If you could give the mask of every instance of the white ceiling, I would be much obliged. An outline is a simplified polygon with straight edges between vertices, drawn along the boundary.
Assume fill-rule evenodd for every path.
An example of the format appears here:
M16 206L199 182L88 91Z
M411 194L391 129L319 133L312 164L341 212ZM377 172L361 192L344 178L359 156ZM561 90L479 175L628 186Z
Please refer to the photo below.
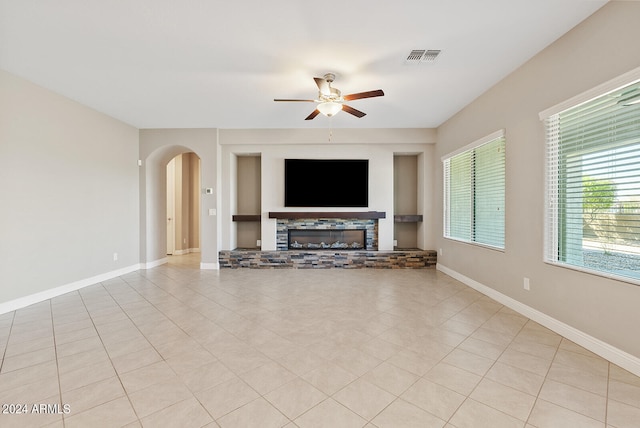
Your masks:
M413 128L436 127L497 82L605 4L607 0L396 0L392 1L348 0L333 2L290 0L236 0L0 0L0 67L139 128L320 128ZM369 114L360 119L343 112L331 119L321 116L311 121L303 120L315 107L309 103L274 103L273 98L315 98L318 90L312 78L330 71L337 75L334 85L345 94L383 88L385 97L352 101L348 104ZM439 49L443 52L434 64L409 65L404 61L412 49Z

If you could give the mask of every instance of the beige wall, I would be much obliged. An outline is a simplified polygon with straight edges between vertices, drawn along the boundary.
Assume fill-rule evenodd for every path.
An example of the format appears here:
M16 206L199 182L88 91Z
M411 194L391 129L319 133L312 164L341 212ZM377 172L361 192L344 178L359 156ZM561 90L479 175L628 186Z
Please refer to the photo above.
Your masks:
M200 200L201 196L200 175L200 159L193 153L188 153L189 163L189 168L190 174L188 178L189 182L189 236L188 241L190 250L199 250L200 246Z
M544 155L543 126L537 113L640 66L640 57L638 53L640 2L614 2L608 4L454 116L438 129L437 159L500 128L506 129L506 251L500 252L439 238L436 245L444 250L439 259L440 264L584 333L639 358L640 346L637 329L640 324L640 286L553 266L543 263ZM442 231L442 167L437 161L437 192L434 222L435 230ZM523 277L530 277L531 291L523 290Z
M137 269L139 260L138 241L138 129L0 70L0 223L0 313L3 303L64 286L76 287L82 281L128 270Z

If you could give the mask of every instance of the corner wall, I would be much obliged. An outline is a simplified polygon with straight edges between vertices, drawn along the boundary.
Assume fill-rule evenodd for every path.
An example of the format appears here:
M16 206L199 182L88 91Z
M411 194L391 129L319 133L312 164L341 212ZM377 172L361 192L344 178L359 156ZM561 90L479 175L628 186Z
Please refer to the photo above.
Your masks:
M11 74L0 70L0 226L0 313L38 301L38 297L48 298L53 289L70 291L87 281L97 282L102 278L138 269L138 129L128 125Z
M615 348L640 358L640 345L637 328L640 323L640 286L545 264L543 258L544 160L545 141L543 125L537 116L539 112L640 66L637 42L640 38L640 27L636 24L640 13L640 3L616 1L609 3L439 127L436 151L436 189L434 227L438 234L437 247L444 250L438 258L439 265L503 295ZM500 252L442 238L442 172L441 157L473 141L501 128L506 128L506 251ZM531 291L523 291L523 277L530 277Z

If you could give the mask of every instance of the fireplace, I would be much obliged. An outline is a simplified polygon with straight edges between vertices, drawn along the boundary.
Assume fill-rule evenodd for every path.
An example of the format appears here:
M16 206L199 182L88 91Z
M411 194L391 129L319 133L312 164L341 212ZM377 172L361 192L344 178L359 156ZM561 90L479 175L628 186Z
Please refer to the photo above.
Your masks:
M288 229L288 249L293 250L360 250L366 248L366 230L362 229Z
M290 246L290 242L295 242L295 239L290 241L289 234L290 230L327 232L332 231L356 231L364 235L364 242L359 238L349 240L353 238L341 238L325 237L318 240L315 237L313 243L319 244L323 242L330 245L334 243L338 240L351 243L358 242L362 244L361 250L374 251L378 250L378 223L377 218L373 219L369 218L344 218L334 217L330 218L317 216L312 218L277 218L276 227L276 250L281 251L289 251L294 250L307 251L307 248L295 248ZM297 243L301 244L300 238ZM323 248L312 248L320 250ZM349 248L353 250L358 248Z

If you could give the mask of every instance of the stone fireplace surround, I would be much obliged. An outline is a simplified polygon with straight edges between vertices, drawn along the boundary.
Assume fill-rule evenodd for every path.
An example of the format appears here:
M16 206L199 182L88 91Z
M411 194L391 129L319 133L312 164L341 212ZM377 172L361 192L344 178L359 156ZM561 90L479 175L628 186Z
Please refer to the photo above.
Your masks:
M321 268L382 268L386 269L405 268L422 268L435 267L437 259L437 251L413 249L408 250L378 251L378 219L386 217L384 212L369 211L368 212L269 212L269 218L276 219L277 251L266 251L247 249L227 250L219 252L219 262L220 268L255 268L259 269L282 268L314 269ZM366 231L366 250L298 250L288 249L288 228L306 229L329 228L362 229Z

